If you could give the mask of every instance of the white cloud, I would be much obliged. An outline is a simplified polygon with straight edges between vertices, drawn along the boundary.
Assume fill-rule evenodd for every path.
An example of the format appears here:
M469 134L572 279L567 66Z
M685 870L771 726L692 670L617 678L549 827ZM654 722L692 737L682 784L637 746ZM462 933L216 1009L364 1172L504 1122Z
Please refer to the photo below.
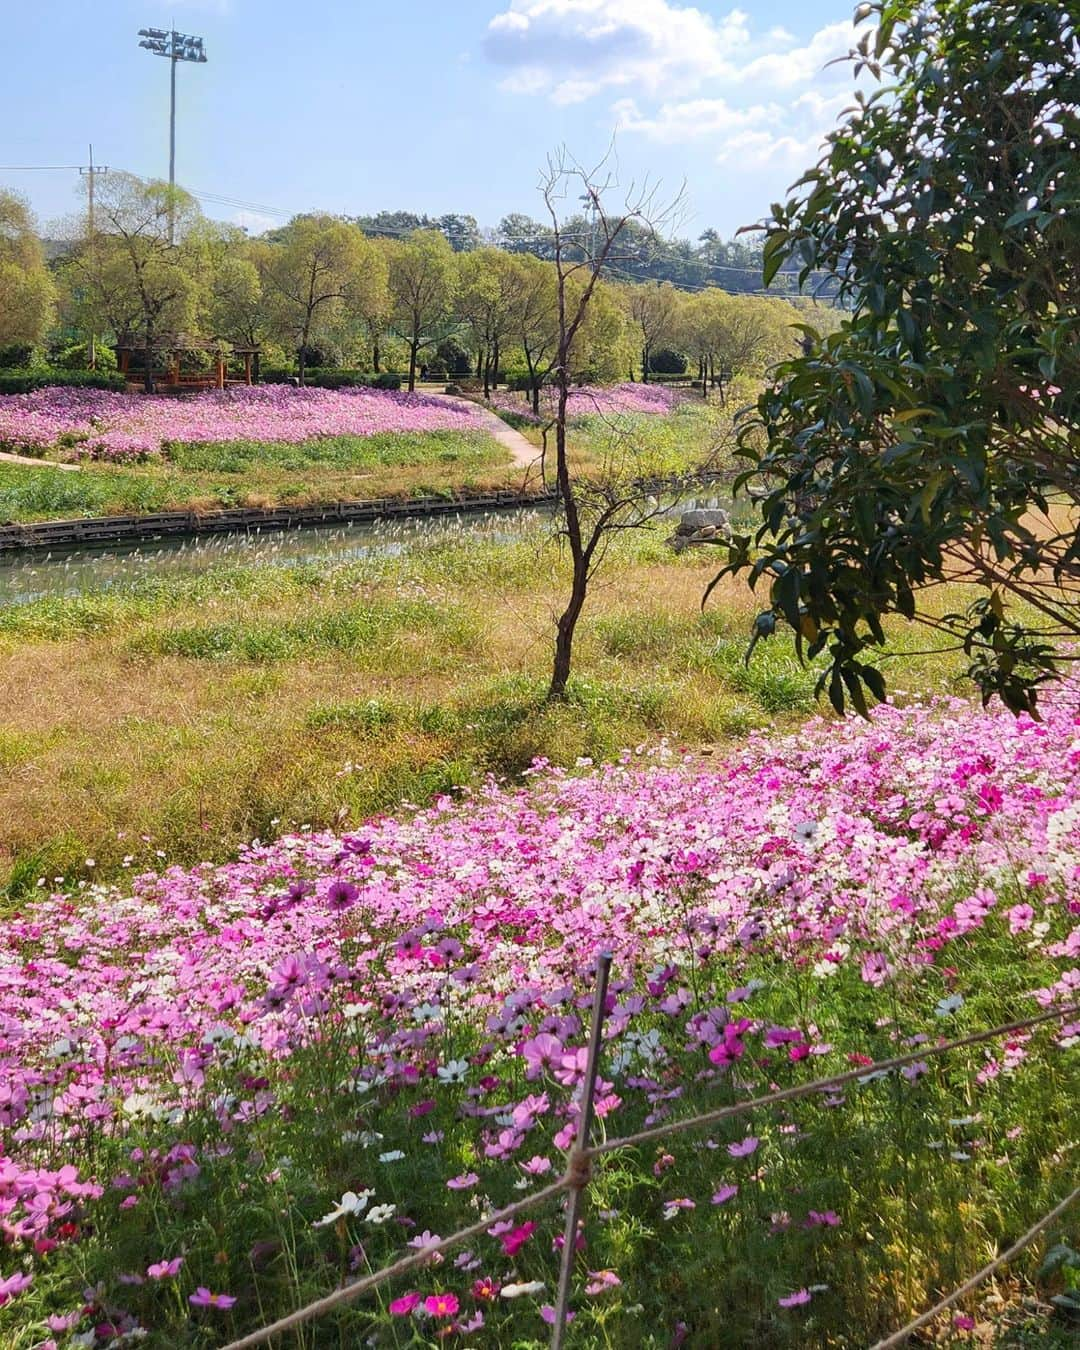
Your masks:
M736 8L719 21L697 9L660 0L509 0L509 6L490 21L483 45L487 58L507 71L501 87L515 92L544 93L559 103L580 102L607 88L632 86L638 93L691 92L706 79L735 73L737 56L747 50L750 40L747 14Z
M546 98L558 105L579 104L604 93L614 96L608 111L618 131L664 146L690 145L710 151L718 163L737 163L749 172L798 171L816 160L826 134L853 99L852 67L841 61L856 40L851 20L832 21L801 40L781 25L755 30L746 11L736 8L717 18L679 0L501 0L506 7L490 21L484 41L485 55L502 71L501 88L523 95ZM837 0L838 12L846 8L846 0Z
M802 136L794 135L787 132L749 129L725 139L716 154L716 162L720 164L733 162L758 168L777 166L796 171L807 167L819 157L818 152L824 137L824 132L815 132Z
M745 82L774 89L789 89L799 85L821 80L847 78L846 67L826 69L830 62L846 55L852 46L852 23L845 21L829 25L815 33L805 46L792 45L790 40L782 41L787 50L765 53L750 62L740 73L740 78Z
M699 98L676 103L664 103L650 116L642 113L633 99L620 100L612 106L617 130L644 135L655 142L671 144L741 134L758 127L777 124L783 119L784 111L778 104L757 104L744 108L734 107L722 98Z

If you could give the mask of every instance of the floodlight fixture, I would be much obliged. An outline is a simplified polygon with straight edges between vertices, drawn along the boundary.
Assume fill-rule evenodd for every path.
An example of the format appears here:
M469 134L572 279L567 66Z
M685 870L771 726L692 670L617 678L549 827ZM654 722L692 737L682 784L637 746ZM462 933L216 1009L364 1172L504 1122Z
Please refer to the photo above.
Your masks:
M207 63L203 37L179 33L174 29L146 28L139 30L140 47L170 60L170 103L169 178L170 188L175 188L176 68L178 62ZM170 207L170 243L174 242L174 222L172 209Z

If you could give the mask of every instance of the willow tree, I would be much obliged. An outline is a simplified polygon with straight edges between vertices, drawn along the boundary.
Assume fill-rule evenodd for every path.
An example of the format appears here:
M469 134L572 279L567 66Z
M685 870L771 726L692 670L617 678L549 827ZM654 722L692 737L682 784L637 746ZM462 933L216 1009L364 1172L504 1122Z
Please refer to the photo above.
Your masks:
M346 315L365 306L368 290L379 285L381 257L357 226L329 215L297 215L277 236L272 246L258 255L271 332L297 353L299 383L304 384L309 346L330 337L340 326Z
M626 311L637 332L643 382L648 382L653 353L666 343L672 340L676 332L684 296L669 283L646 283L627 286L624 290Z
M754 640L787 626L800 653L827 658L821 686L838 710L885 696L885 678L867 658L886 645L885 619L894 614L926 627L936 648L959 650L985 701L999 695L1012 710L1035 709L1038 687L1076 652L1080 628L1080 44L1076 6L1023 0L881 0L861 6L856 18L872 21L859 40L852 60L882 82L831 133L824 156L764 222L766 281L790 260L834 285L851 313L828 338L806 331L806 352L782 366L742 429L742 452L751 463L739 486L756 488L762 525L736 541L727 570L767 588L767 600L754 625ZM932 590L967 585L961 601L938 601Z
M45 264L43 252L29 207L23 198L12 192L0 191L0 347L17 344L33 346L42 341L55 313L56 291Z
M414 391L420 353L446 336L457 284L454 253L445 236L437 230L416 230L405 240L393 243L389 248L389 288L393 329L408 345L408 390Z

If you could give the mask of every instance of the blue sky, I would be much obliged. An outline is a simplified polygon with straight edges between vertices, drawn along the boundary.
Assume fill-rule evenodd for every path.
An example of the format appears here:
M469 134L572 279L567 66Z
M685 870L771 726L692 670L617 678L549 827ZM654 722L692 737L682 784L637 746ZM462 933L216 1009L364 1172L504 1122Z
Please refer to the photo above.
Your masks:
M358 214L382 208L470 212L485 226L514 210L540 216L537 180L548 151L564 143L581 161L597 158L615 133L619 182L656 178L669 196L687 182L683 234L713 226L726 234L757 218L815 156L815 148L851 91L847 67L821 68L851 45L853 0L762 0L745 8L702 0L695 7L673 0L312 0L38 0L37 4L6 4L0 23L4 77L0 85L0 166L84 164L90 140L99 161L151 177L167 175L168 62L137 47L140 26L171 26L204 37L209 62L179 67L177 179L192 190L273 208L271 212L204 201L207 213L261 230L295 211L314 208ZM78 202L73 172L12 172L0 167L0 184L25 192L43 223L74 210Z

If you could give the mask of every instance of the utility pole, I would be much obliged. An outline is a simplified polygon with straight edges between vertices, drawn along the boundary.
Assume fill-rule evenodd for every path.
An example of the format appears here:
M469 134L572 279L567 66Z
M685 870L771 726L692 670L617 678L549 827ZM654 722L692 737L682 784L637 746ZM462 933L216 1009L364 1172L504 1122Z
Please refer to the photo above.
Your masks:
M94 207L95 203L95 179L98 174L108 174L108 166L94 166L92 143L89 147L89 166L79 168L80 175L87 177L88 193L88 242L90 254L92 275L96 254L96 237ZM89 366L91 370L96 370L96 337L92 321L89 339Z
M174 29L167 30L152 28L139 30L140 46L170 61L170 121L169 144L169 177L170 193L169 238L170 247L175 243L175 207L171 199L175 189L176 76L177 63L182 60L197 63L207 63L203 38L179 33Z

